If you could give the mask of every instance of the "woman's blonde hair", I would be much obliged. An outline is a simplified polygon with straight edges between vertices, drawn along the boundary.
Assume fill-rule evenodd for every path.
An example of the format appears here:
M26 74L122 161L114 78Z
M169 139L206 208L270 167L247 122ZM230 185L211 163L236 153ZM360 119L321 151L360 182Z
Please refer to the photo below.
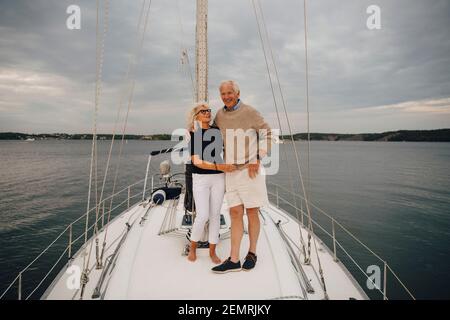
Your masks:
M188 115L187 124L187 130L190 131L194 131L198 128L198 124L195 123L199 122L195 119L200 109L204 107L209 108L209 107L208 103L204 102L198 102L190 111Z

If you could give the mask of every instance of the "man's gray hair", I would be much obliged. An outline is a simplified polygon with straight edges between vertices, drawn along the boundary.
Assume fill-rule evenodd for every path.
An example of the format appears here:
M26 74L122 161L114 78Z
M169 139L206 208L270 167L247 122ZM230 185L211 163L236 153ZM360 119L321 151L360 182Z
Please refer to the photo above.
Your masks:
M225 85L230 85L232 86L234 91L239 94L240 93L240 89L237 83L238 82L236 82L232 80L225 80L220 83L219 90Z

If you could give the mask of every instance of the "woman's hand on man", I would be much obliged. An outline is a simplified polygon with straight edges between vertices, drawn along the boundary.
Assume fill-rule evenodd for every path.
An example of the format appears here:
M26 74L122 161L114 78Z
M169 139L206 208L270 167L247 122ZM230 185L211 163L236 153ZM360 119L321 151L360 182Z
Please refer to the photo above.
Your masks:
M232 172L236 170L237 170L237 166L236 166L233 164L218 164L217 166L218 170L225 172Z

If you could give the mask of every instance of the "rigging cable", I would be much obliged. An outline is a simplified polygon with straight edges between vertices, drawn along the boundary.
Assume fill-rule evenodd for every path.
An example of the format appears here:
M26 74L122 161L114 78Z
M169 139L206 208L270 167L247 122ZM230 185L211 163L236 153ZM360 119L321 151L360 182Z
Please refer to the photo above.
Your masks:
M85 227L85 236L84 249L86 252L86 246L88 231L89 215L91 196L92 178L93 168L95 164L95 181L96 185L95 189L96 199L96 211L98 212L97 181L97 121L101 88L101 81L103 68L104 46L105 37L107 32L109 0L104 0L103 34L101 35L101 39L99 42L100 36L99 26L100 6L100 0L97 0L96 5L97 10L96 11L96 83L94 103L94 113L93 136L91 152L89 183L86 220ZM81 282L82 286L80 295L80 299L82 299L85 286L89 279L85 264L86 260L86 255L84 255L83 262L83 271L81 275ZM91 244L91 250L92 248L92 242ZM95 222L97 225L97 220Z
M308 232L309 248L311 236L313 239L316 253L318 261L319 271L321 277L321 281L324 292L325 299L329 299L328 298L325 281L322 266L318 252L316 241L312 224L311 212L309 202L309 198L307 194L300 165L300 161L299 156L294 140L292 130L289 119L287 115L287 111L288 110L284 109L285 114L288 125L290 135L296 159L298 172L299 173L301 185L305 200L305 205L307 210L309 222L309 234ZM309 88L307 85L306 92L307 99L308 127L308 138L309 136ZM304 0L304 16L305 26L306 28L306 0ZM253 0L253 5L256 13L255 1L259 0ZM305 28L305 39L307 39L307 29ZM308 80L308 69L306 69L306 77ZM276 106L277 118L278 116L278 110ZM305 43L305 47L307 51L307 43ZM269 74L269 78L271 79L270 72L268 69ZM267 60L266 55L264 51L264 55ZM272 62L275 66L275 62L274 60ZM267 69L268 68L268 64L266 60ZM258 30L260 33L259 27L258 23ZM310 259L310 252L309 254L309 261ZM306 65L308 62L306 59ZM273 88L272 82L271 87Z
M113 184L112 195L114 195L115 190L120 169L121 159L125 138L125 133L127 128L128 118L132 103L133 99L135 84L135 80L133 77L131 80L131 85L129 95L127 110L122 131L121 143L120 145L117 165L116 166L115 174ZM144 24L142 32L142 36L139 43L134 59L130 58L130 62L129 69L131 64L133 61L137 66L142 50L144 41L148 23L149 14L152 2L151 0L148 3L147 10L145 16ZM106 241L108 232L108 228L111 216L112 207L113 201L114 196L111 196L110 207L108 213L107 225L106 225L100 261L103 259L104 251L106 245ZM138 25L138 30L140 28L142 14ZM144 8L145 0L143 2L142 8Z
M267 40L269 51L274 68L276 77L284 111L286 116L287 122L289 126L289 120L287 116L286 105L282 88L280 82L279 78L278 71L273 53L269 35L265 21L263 10L261 5L259 1L257 1L258 6L261 13L262 26L263 26ZM295 196L294 187L292 176L288 173L288 177L294 201L295 206L297 209L297 200ZM302 234L302 229L299 223L299 231L300 241L302 245L303 252L305 259L307 258L305 246ZM290 172L290 167L287 154L286 148L283 148L286 163L288 172ZM280 133L283 138L283 133L281 123L279 119ZM296 209L297 220L300 222L300 219L298 215L298 210ZM270 73L267 61L266 58L266 64L268 73ZM279 120L278 108L276 107L277 116ZM275 101L274 91L272 89L273 96ZM265 51L263 43L262 42L263 50ZM258 31L260 26L258 22ZM261 36L261 41L263 42L263 38ZM255 9L255 16L256 14L256 7ZM302 216L304 214L301 212ZM289 128L290 131L290 125ZM284 141L284 139L281 140Z
M103 194L104 190L112 152L116 131L118 120L120 117L122 106L123 96L121 96L120 103L116 120L113 134L110 148L103 181L102 189L100 197L100 203L102 202ZM82 281L83 287L80 295L80 299L82 299L84 286L88 282L87 273L89 269L89 262L92 250L93 242L92 240L89 251L87 263L83 262L84 270L82 276ZM108 225L107 223L103 245L103 246L100 258L99 259L98 246L98 240L96 237L96 245L97 267L101 268L104 251L106 244L106 238L108 229ZM108 222L109 224L113 200L118 170L118 166L114 182L109 211L108 212ZM131 72L131 67L134 61L136 64L136 62L131 55L128 71L127 69L126 82L128 81L129 76ZM142 18L142 14L143 10L146 0L143 0L142 7L140 11L140 14L137 33L139 33ZM123 145L124 141L124 131L122 134L122 140L119 157L119 165L120 163L120 158ZM151 4L151 0L150 1L148 6L147 15L147 20ZM125 130L128 117L128 113L125 121L124 130ZM130 98L128 107L128 111L130 107L131 102L131 98ZM97 211L96 215L98 216L99 205L97 207ZM134 81L131 89L132 91L134 88ZM143 38L141 41L141 49L142 49ZM97 231L95 235L97 236L98 229L95 225ZM144 35L146 26L145 24Z
M308 159L307 163L309 191L311 192L310 187L311 183L310 174L310 132L309 109L309 73L308 50L308 45L307 38L308 40L307 17L307 0L303 0L304 25L305 51L305 69L306 91L307 122L308 148ZM324 292L324 298L328 300L328 297L324 275L322 265L319 256L317 243L314 234L309 199L309 195L308 197L302 181L302 184L304 192L306 209L307 209L310 228L310 232L308 236L308 245L310 245L310 239L312 234L316 254L318 262L320 276Z
M185 47L183 39L184 39L184 30L182 22L180 5L179 0L176 0L177 10L177 15L180 31L181 36L180 43L180 48L182 56L181 58L181 62L182 66L186 64L187 64L187 68L190 79L191 90L193 103L195 103L195 98L196 94L195 89L194 79L191 67L189 54L187 48Z
M310 133L310 125L309 102L309 71L308 54L307 23L306 4L306 0L303 1L304 23L304 35L305 57L305 73L306 95L307 122L307 143L308 147L307 158L307 175L309 195L310 196L311 191L311 187L310 164L310 153L311 147L310 149L311 144ZM311 244L311 234L308 234L308 251L310 256ZM309 228L312 229L312 224L311 217L308 217ZM308 199L310 200L309 196Z

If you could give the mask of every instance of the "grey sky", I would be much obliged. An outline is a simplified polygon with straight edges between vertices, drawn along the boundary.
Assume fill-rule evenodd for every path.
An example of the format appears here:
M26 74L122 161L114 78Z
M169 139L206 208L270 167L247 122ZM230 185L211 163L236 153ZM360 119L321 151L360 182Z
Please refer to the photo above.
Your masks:
M450 2L446 0L351 0L308 0L308 12L311 131L348 133L411 129L429 129L450 127ZM34 133L51 132L88 132L92 131L95 76L95 1L65 0L10 1L0 0L0 131L14 131ZM193 69L195 16L195 0L153 0L150 15L150 21L141 60L136 72L136 88L127 132L137 134L170 133L173 129L184 126L186 114L192 103L190 77L180 62L182 46L188 49ZM240 83L242 99L258 108L274 128L278 126L271 90L251 0L211 1L209 5L209 21L210 101L213 111L222 106L217 88L221 80L234 79ZM295 132L306 131L304 43L303 28L303 0L261 0L291 123ZM103 85L99 118L99 132L112 132L128 62L136 37L136 27L142 1L110 0L109 28L106 40ZM66 25L66 8L72 4L81 6L81 30L67 30ZM381 7L381 30L368 30L366 9L371 3ZM281 104L277 93L279 109Z

